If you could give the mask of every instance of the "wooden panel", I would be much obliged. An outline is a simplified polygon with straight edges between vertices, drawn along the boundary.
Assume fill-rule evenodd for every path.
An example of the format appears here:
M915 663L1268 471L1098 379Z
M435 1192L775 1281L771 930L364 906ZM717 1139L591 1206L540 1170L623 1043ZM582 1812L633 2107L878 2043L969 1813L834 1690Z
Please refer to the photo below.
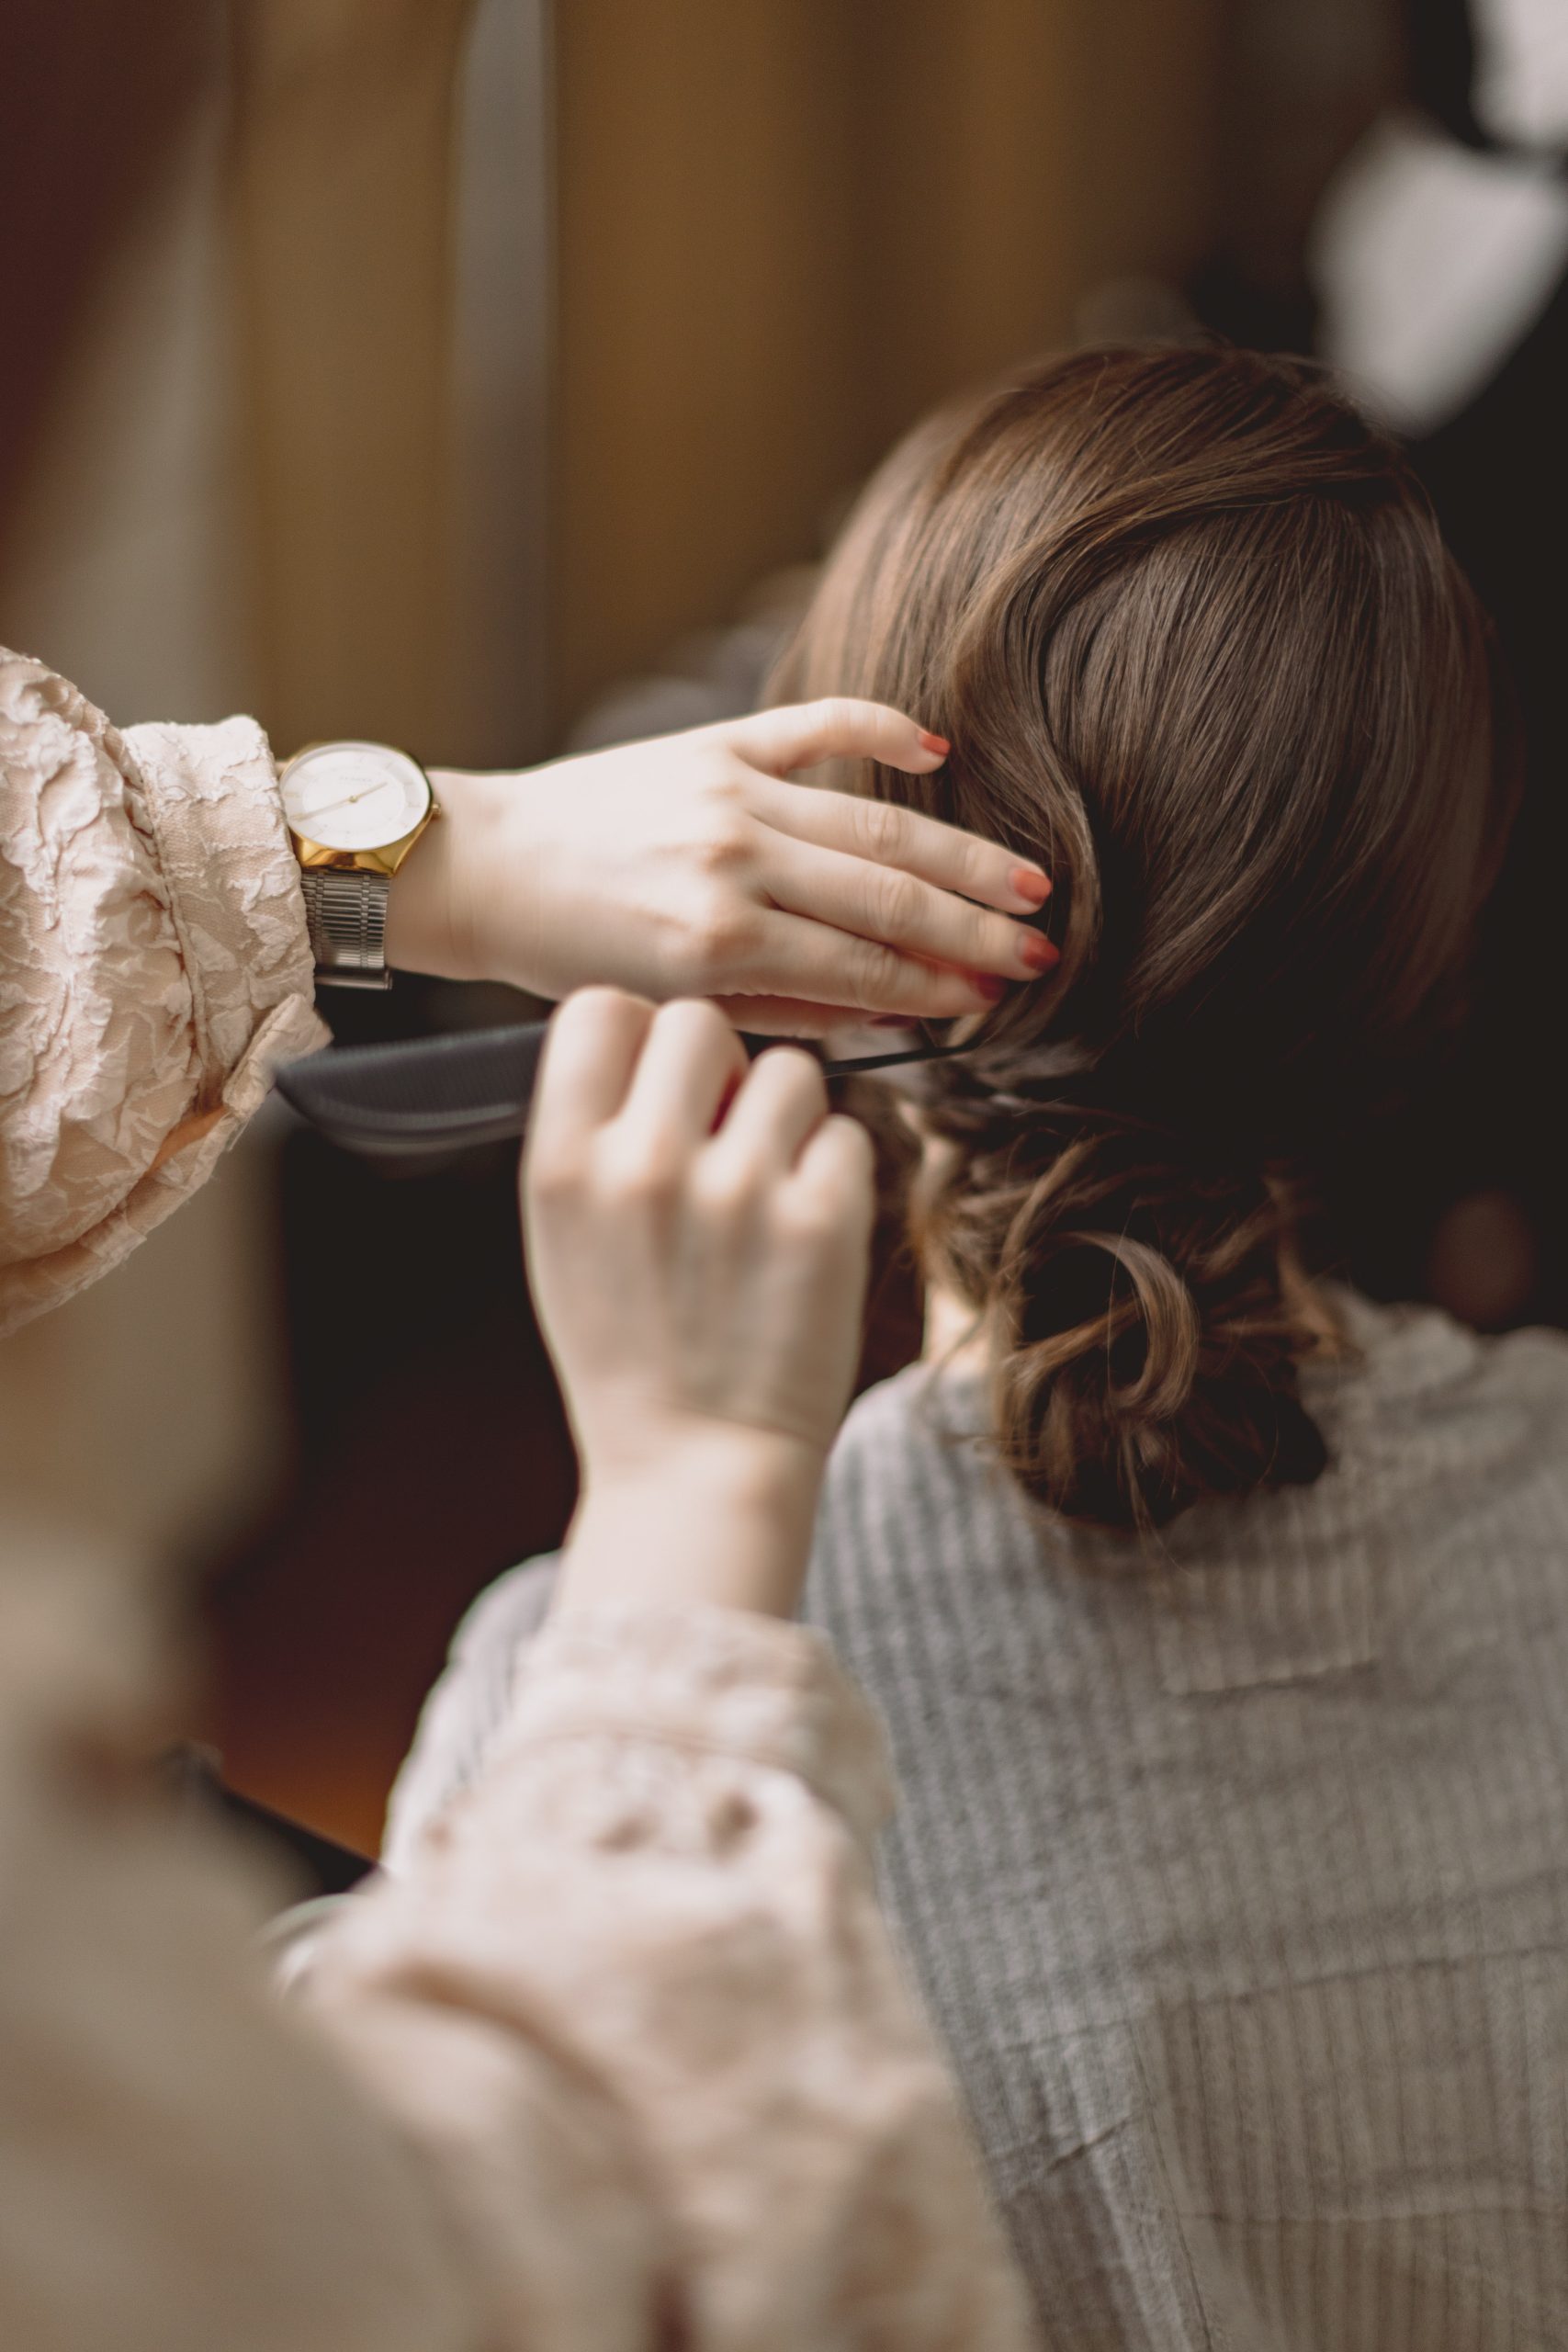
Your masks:
M35 0L0 0L0 220L6 227L6 346L0 379L0 525L4 524L32 453L33 437L73 356L82 312L106 255L126 222L157 187L163 156L196 101L207 62L209 0L144 0L132 11L119 0L71 0L71 5L41 8Z
M454 89L471 0L251 0L235 11L235 165L247 390L252 402L265 684L263 716L284 751L321 734L383 735L431 758L440 754L446 628L446 422L449 403Z
M847 211L851 89L842 8L827 0L685 0L665 7L613 0L578 0L558 11L558 685L569 711L595 686L653 657L675 628L721 616L769 554L797 543L811 529L811 505L866 444L866 404L855 377L852 254L859 232Z
M1068 332L1081 293L1107 274L1180 270L1201 252L1208 227L1218 0L576 0L558 12L558 347L557 452L558 683L565 714L609 680L657 660L677 630L723 619L747 584L770 565L813 552L824 515L898 430L934 398Z

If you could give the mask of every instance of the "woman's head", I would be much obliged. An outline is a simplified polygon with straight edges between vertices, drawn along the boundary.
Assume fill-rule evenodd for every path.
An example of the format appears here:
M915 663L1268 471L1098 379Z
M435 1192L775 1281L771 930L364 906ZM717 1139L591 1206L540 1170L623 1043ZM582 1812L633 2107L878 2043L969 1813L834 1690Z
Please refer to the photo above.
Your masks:
M777 683L781 694L862 693L904 707L953 741L951 763L932 779L877 770L860 786L999 838L1048 866L1059 972L998 1009L979 1054L932 1070L925 1119L939 1143L917 1216L928 1259L989 1321L1001 1452L1031 1489L1067 1514L1111 1525L1158 1524L1198 1498L1315 1474L1323 1449L1296 1396L1295 1367L1323 1327L1294 1266L1287 1168L1308 1166L1325 1136L1382 1092L1453 1012L1473 922L1504 830L1493 682L1485 625L1400 453L1306 367L1220 349L1093 352L1055 361L922 427L888 460L852 519Z

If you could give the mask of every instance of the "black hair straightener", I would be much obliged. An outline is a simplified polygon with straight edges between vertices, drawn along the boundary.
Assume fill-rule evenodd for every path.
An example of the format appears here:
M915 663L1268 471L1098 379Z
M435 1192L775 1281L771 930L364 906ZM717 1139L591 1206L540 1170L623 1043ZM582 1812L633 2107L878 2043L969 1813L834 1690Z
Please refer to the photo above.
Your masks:
M407 1159L520 1136L525 1133L547 1024L542 1022L366 1046L332 1048L288 1066L278 1074L277 1090L298 1113L340 1147L363 1154ZM836 1078L945 1057L965 1046L934 1040L922 1029L920 1045L862 1057L823 1060L824 1075ZM742 1033L741 1043L752 1057L781 1040Z

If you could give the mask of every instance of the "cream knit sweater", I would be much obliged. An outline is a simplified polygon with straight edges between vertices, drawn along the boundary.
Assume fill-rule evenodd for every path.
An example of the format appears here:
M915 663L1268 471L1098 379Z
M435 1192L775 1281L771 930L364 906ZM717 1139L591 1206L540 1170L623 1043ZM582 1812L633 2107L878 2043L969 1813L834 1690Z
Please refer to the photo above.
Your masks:
M1356 1358L1305 1378L1335 1456L1319 1484L1191 1511L1151 1548L1051 1523L987 1460L979 1383L914 1368L859 1400L830 1462L807 1602L889 1728L901 1801L882 1849L884 1897L959 2075L1049 2343L1104 2352L1555 2352L1568 2348L1568 1338L1537 1331L1483 1342L1430 1311L1389 1311L1341 1296ZM483 1754L548 1593L545 1561L505 1578L471 1612L393 1805L394 1852Z

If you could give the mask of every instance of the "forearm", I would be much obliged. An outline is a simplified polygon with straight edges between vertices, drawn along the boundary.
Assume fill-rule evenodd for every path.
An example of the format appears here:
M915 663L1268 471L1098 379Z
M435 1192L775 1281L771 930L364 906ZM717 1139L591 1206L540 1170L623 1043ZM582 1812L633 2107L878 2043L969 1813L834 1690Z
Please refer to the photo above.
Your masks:
M368 2018L387 2094L460 2182L488 2182L513 2248L530 2228L595 2288L614 2274L611 2255L559 2222L581 2201L505 2172L537 2083L580 2088L588 2139L632 2159L681 2322L716 2352L806 2352L824 2343L995 2352L1027 2341L1021 2293L986 2209L945 2074L901 1984L875 1901L868 1849L886 1798L878 1735L817 1636L778 1620L799 1592L823 1462L851 1387L874 1202L864 1135L829 1115L820 1073L804 1055L778 1054L751 1068L711 1006L648 1004L607 991L578 997L558 1015L543 1069L524 1183L534 1292L570 1410L586 1483L552 1616L519 1658L513 1704L470 1787L400 1848L396 1873L328 1930L317 1958L317 2004L363 2049ZM491 2080L484 2098L450 2093L465 2032L482 2041Z
M307 1997L436 2161L485 2264L513 2274L525 2258L551 2266L563 2312L607 2296L618 2314L636 2307L637 2266L675 2267L674 2291L718 2352L800 2352L826 2341L1010 2352L1028 2341L1018 2289L984 2202L944 2074L903 1989L874 1902L866 1846L886 1800L878 1735L815 1635L739 1611L579 1606L558 1614L520 1661L515 1705L477 1786L433 1826L398 1881L350 1905L316 1951Z
M528 790L528 777L436 769L428 772L441 819L427 830L389 888L387 911L386 953L393 968L464 980L493 976L499 967L486 939L481 876L494 876L502 819L509 797ZM516 960L527 965L528 878L520 863L513 870L509 899Z
M460 1625L442 1674L428 1696L389 1802L382 1862L401 1874L421 1834L476 1778L511 1714L511 1696L522 1654L547 1622L611 1606L715 1604L783 1617L792 1615L805 1572L818 1480L815 1462L788 1476L777 1459L739 1470L727 1461L700 1477L673 1464L635 1487L624 1481L589 1484L562 1552L515 1567L480 1597Z
M739 1430L718 1431L675 1460L651 1463L640 1473L596 1481L591 1470L564 1551L554 1606L557 1612L642 1600L654 1594L668 1604L705 1603L784 1617L794 1613L808 1552L822 1465L819 1454L800 1441Z

